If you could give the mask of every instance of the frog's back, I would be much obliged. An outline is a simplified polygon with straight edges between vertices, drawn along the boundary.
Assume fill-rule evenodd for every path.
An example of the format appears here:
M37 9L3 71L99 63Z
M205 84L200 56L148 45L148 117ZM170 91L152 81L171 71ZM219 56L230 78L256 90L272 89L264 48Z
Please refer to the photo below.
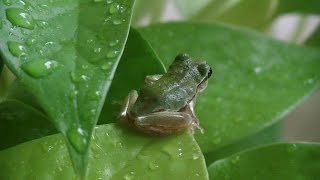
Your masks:
M183 107L194 97L196 90L196 85L190 86L189 78L184 76L180 77L173 76L169 74L165 74L158 80L151 84L147 84L143 87L139 93L139 96L133 108L132 107L132 112L136 115L140 115L149 114L154 112L165 111L174 111L174 112L178 111Z

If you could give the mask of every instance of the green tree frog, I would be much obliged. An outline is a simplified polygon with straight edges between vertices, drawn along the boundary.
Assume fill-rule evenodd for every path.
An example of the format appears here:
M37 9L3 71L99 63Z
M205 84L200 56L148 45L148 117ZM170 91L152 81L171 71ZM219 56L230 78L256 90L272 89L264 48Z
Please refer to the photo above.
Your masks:
M199 122L194 112L194 107L197 95L206 88L208 80L212 73L210 66L204 61L195 61L186 54L179 54L175 59L165 74L159 75L146 76L144 87L138 92L133 89L125 99L119 116L120 121L127 124L144 133L160 135L165 135L175 133L189 128L193 133L195 128L198 128L203 134L203 129L200 127Z

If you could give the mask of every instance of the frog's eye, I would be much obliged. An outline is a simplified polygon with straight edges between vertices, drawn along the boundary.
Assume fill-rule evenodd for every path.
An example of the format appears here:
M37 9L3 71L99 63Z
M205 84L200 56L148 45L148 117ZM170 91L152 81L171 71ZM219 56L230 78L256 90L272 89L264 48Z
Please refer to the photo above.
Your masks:
M181 53L183 54L180 54L175 57L175 61L182 61L180 62L190 59L189 55L185 53Z
M197 68L198 70L202 77L203 76L207 76L209 78L210 77L212 73L212 69L206 64L201 64L197 66Z
M208 76L206 77L210 78L212 74L212 68L210 68L208 74Z

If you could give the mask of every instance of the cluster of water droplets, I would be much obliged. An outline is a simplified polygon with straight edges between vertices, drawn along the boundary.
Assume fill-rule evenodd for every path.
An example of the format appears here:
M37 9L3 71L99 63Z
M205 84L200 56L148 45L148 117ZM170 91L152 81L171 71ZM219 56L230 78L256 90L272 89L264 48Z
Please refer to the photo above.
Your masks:
M57 61L51 59L43 58L32 59L28 59L28 51L35 43L37 39L31 38L25 39L22 37L20 42L16 41L8 41L7 43L8 49L13 56L21 60L21 68L29 75L35 78L41 78L47 76L56 70L59 65ZM24 35L28 35L28 33L36 28L47 28L49 24L47 21L41 20L36 20L29 12L33 7L29 4L23 0L19 0L17 4L21 6L21 8L15 7L11 7L13 1L9 0L3 0L2 3L7 6L6 13L7 20L11 23L12 27L10 29L9 36L13 36L12 40L13 39L18 39L19 35L16 34L16 33ZM47 47L53 44L53 42L47 42L43 47ZM40 55L43 55L44 49L39 50ZM2 27L4 22L1 22Z

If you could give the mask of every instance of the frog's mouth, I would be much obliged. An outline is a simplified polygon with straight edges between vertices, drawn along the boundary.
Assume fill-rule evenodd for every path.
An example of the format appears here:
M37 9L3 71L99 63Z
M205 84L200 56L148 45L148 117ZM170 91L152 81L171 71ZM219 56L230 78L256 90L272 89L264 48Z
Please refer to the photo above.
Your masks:
M197 87L197 93L201 93L203 91L205 91L203 90L207 87L208 81L208 77L206 77Z

